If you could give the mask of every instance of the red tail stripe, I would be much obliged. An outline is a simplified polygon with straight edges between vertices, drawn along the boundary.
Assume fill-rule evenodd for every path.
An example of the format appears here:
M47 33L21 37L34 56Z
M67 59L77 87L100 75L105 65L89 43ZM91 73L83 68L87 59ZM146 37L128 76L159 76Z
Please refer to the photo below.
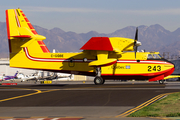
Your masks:
M11 53L12 52L11 47L10 35L9 24L8 11L7 9L6 12L6 20L7 32L8 39L9 47L9 52Z
M43 41L38 41L39 45L45 45Z
M22 12L24 11L19 11L21 12L24 17L26 15Z
M22 13L22 14L25 18L25 14Z
M49 49L47 48L43 41L37 41L41 48L44 53L50 53Z
M50 53L50 52L46 46L40 46L43 52L46 53Z
M26 15L22 12L24 11L19 11L23 14L22 15L26 21L26 22L30 22L29 21L26 17Z
M37 30L31 30L33 34L34 33L35 35L39 34L35 31Z
M6 21L7 31L8 39L10 39L10 36L9 25L8 12L8 10L6 10Z
M30 21L26 18L24 18L26 22L28 22Z
M27 23L30 29L34 29L34 28L31 23Z
M20 11L22 14L29 27L30 28L32 33L36 35L39 34L35 31L37 30L34 30L34 28L28 19L23 12L24 11Z

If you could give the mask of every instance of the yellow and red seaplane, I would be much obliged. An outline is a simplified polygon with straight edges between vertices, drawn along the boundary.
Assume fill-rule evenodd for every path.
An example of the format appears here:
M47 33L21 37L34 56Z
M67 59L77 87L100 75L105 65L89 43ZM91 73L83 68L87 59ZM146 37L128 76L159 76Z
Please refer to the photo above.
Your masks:
M38 34L26 16L21 9L7 9L6 12L7 34L8 35L10 58L10 67L22 68L42 70L57 72L61 72L75 74L90 76L95 76L94 83L98 85L100 84L104 84L105 80L121 79L125 80L126 79L145 80L154 81L162 81L166 77L170 75L174 70L174 64L163 58L161 56L158 52L137 52L137 47L141 45L141 42L138 41L138 30L136 28L135 39L124 38L120 37L93 37L83 46L79 49L83 52L75 53L51 53L46 46L43 41L47 38Z

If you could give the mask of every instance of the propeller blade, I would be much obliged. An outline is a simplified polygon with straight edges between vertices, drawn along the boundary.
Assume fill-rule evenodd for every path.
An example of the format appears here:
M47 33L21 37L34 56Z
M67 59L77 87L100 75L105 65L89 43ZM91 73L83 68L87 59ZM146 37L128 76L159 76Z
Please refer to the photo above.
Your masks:
M137 46L134 47L135 55L135 60L136 58Z
M136 44L138 40L138 27L136 27L136 30L134 42L134 48L135 54L135 58L136 60L136 56L137 48L138 46Z
M135 40L136 41L138 41L138 27L136 27Z

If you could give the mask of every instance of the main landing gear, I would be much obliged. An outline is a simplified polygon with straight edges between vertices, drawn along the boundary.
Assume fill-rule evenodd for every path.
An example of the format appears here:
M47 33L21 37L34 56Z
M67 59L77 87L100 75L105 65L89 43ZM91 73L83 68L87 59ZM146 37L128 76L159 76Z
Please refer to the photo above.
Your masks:
M94 82L96 85L100 85L104 84L105 80L101 79L103 78L99 76L97 76L94 78Z
M96 85L100 85L104 84L105 80L101 77L101 69L102 68L98 67L96 69L96 77L94 78L94 82Z

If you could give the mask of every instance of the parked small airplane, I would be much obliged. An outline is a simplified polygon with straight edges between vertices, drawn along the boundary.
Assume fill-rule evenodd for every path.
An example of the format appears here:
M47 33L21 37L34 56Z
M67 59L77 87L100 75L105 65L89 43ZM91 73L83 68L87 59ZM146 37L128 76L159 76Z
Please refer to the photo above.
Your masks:
M0 78L1 81L6 80L18 79L17 78L18 71L17 71L14 76L6 76L4 75L0 77L1 79Z
M21 79L21 82L31 80L38 80L39 76L34 74L30 75L25 75L22 73L18 73L17 76L18 79Z
M64 80L73 80L74 78L74 74L60 73L56 73L55 81L56 79L56 81L59 80L59 81Z
M21 9L10 9L6 10L6 14L7 32L9 44L10 58L10 67L25 68L56 72L61 72L73 74L77 74L91 76L95 76L94 83L99 85L100 84L104 84L105 80L108 79L112 80L115 79L131 79L155 81L159 80L163 80L165 77L170 75L174 70L174 64L160 56L159 52L137 52L137 48L142 44L138 40L138 30L136 28L135 39L124 38L118 37L93 37L84 45L79 49L84 51L77 53L51 53L46 46L43 41L46 37L38 34Z

